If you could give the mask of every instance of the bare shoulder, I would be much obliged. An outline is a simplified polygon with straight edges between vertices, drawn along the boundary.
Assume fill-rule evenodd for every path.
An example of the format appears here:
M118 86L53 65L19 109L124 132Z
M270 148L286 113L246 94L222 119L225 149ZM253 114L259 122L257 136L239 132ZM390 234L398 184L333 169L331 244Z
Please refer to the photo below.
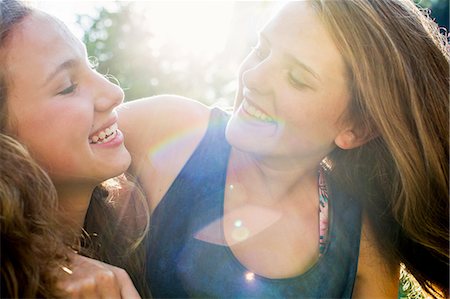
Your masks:
M159 143L170 135L177 134L188 126L194 126L200 129L207 126L210 111L208 107L194 100L174 95L162 95L160 96L150 97L124 103L118 108L119 116L119 128L123 131L127 148L134 153L144 150L144 146L149 146Z
M168 111L170 110L174 113L186 113L187 116L193 113L203 113L209 108L201 103L195 100L189 98L176 95L158 95L155 96L139 99L123 103L120 107L120 110L124 109L130 112L139 114L140 113L148 113L164 111L164 110Z
M193 152L205 133L208 125L210 109L206 106L196 101L183 97L171 95L162 95L129 102L122 104L119 109L119 128L123 131L125 138L125 144L132 157L130 172L138 178L149 200L150 207L154 209Z
M377 245L374 234L370 226L367 216L363 216L363 222L361 235L360 252L358 262L358 267L354 290L353 294L353 298L397 298L398 293L400 266L399 264L393 264L386 260Z

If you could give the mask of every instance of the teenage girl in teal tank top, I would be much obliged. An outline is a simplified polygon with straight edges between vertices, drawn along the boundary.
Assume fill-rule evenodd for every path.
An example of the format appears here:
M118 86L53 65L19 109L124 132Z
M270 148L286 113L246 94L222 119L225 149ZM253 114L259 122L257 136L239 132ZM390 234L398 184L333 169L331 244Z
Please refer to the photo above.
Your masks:
M326 297L393 298L397 296L400 262L418 279L424 289L441 288L445 297L448 292L448 71L449 55L443 39L431 21L410 0L364 0L330 1L313 0L288 3L260 30L258 43L240 66L234 110L229 119L221 112L179 97L167 96L127 103L121 111L120 120L127 146L133 157L132 171L138 176L153 211L149 236L147 278L155 297ZM328 194L328 233L320 225L321 195ZM323 177L318 176L321 167L326 171ZM322 245L320 237L328 237Z

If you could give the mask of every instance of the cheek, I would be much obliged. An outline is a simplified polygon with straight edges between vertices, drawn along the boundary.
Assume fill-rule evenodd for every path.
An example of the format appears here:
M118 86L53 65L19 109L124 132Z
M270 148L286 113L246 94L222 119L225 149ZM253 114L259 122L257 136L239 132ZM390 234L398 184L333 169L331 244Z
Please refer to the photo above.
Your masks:
M305 98L301 101L291 101L291 104L281 108L280 117L284 116L285 132L288 136L295 137L292 141L296 140L300 140L305 146L319 142L331 143L338 130L336 118L337 112L326 105L318 105L318 99L312 97L307 99Z
M47 105L45 106L40 106L30 107L29 111L24 111L19 115L17 117L17 125L19 137L24 138L39 137L44 139L62 132L67 128L72 127L72 130L68 131L67 134L78 126L74 121L74 114L77 111L70 108L72 107L65 107L57 105Z
M81 152L87 144L88 137L92 122L89 111L79 106L61 105L57 104L38 107L25 111L16 118L16 125L18 138L27 145L35 157L44 164L56 164L66 166L73 160L72 155L74 151Z

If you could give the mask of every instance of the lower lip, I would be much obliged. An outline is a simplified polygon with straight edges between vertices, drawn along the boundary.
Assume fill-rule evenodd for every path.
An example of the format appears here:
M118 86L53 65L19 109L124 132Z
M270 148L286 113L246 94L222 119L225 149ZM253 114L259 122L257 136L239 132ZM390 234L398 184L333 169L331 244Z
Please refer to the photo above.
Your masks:
M118 146L122 144L123 144L124 138L123 134L122 133L118 128L117 131L116 136L112 139L105 143L101 143L93 144L95 143L89 144L92 146L105 148L109 148Z

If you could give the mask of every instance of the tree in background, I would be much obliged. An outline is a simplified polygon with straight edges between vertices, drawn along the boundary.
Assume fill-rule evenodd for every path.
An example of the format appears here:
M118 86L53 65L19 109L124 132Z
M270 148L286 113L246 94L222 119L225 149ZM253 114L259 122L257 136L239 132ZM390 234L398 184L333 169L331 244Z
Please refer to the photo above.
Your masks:
M273 8L273 1L260 1L256 2L240 1L235 2L233 15L230 25L230 31L227 42L222 52L212 56L205 56L200 53L193 53L172 44L160 44L152 31L148 17L148 11L152 9L153 2L129 1L116 1L107 6L98 7L97 14L92 16L79 16L78 21L84 32L83 41L87 44L88 55L95 57L98 61L98 71L103 74L108 74L117 79L125 92L126 100L166 93L183 95L200 101L208 105L217 104L224 106L231 106L234 98L238 65L256 42L258 30ZM445 26L448 31L448 10L449 0L415 0L420 6L431 9L431 14L441 26ZM175 12L179 8L177 2L169 2Z
M201 65L193 62L190 66L177 64L180 58L172 49L163 47L158 50L152 43L154 37L152 33L147 27L142 25L146 23L145 15L136 11L133 2L115 2L113 7L100 7L97 16L79 16L79 22L85 31L83 39L87 47L88 55L96 57L98 65L97 69L100 73L114 76L119 82L126 94L126 99L130 99L164 93L172 93L189 94L187 87L197 85L196 79L201 69ZM184 70L189 67L190 76L185 75Z
M78 16L78 21L84 32L83 40L87 47L88 55L94 57L97 61L99 73L110 75L116 79L124 90L127 100L164 93L178 94L196 99L208 105L220 103L224 106L231 106L234 96L238 64L249 51L251 44L256 42L257 32L256 25L262 22L254 22L254 18L267 18L267 12L270 8L268 2L237 2L234 8L234 12L228 41L222 53L212 56L203 56L199 53L189 52L182 48L169 44L159 44L149 25L146 9L151 9L152 2L141 3L137 1L126 2L118 1L106 6L98 7L97 14L93 16ZM244 20L247 25L241 25ZM174 2L174 9L178 5Z
M445 27L447 31L447 34L450 28L449 19L449 0L415 0L415 2L419 4L421 7L430 9L431 11L431 15L439 25L441 27Z

